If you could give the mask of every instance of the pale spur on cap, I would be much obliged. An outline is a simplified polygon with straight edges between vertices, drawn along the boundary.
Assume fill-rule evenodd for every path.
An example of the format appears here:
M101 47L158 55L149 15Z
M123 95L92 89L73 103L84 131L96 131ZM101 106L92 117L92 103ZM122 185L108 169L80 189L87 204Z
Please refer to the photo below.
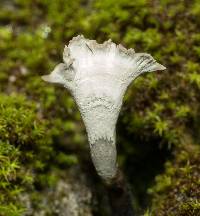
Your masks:
M117 157L116 146L116 141L115 130L118 117L122 104L123 97L129 84L142 73L166 69L164 66L156 62L150 54L142 53L135 53L134 49L126 49L121 45L117 45L110 40L107 41L102 44L98 44L95 40L90 40L83 37L85 36L77 36L70 41L68 46L65 46L63 54L63 63L58 64L50 75L42 76L43 80L48 82L61 84L69 90L74 98L77 104L86 127L92 159L95 167L99 175L105 180L112 179L116 174L117 170L116 155Z

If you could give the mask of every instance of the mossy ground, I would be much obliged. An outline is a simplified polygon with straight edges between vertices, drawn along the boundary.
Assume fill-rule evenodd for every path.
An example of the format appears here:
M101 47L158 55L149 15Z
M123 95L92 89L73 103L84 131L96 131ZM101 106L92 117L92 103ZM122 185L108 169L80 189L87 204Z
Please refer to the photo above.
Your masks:
M157 1L137 0L133 1L127 0L76 0L72 1L62 0L55 1L47 0L2 0L0 14L0 92L0 216L19 216L26 212L25 207L18 197L24 192L31 193L36 201L37 192L48 187L53 187L59 176L58 172L66 170L82 161L89 163L87 141L80 115L70 95L60 87L46 84L41 80L40 76L50 72L57 63L61 61L63 48L74 35L81 34L101 42L110 38L117 43L121 43L127 47L132 47L138 52L149 52L160 62L167 67L167 71L142 75L130 87L125 97L123 107L118 124L118 137L119 161L126 173L135 196L134 204L140 214L147 207L146 215L165 216L200 216L200 185L199 162L200 126L200 34L200 7L199 0L165 0Z

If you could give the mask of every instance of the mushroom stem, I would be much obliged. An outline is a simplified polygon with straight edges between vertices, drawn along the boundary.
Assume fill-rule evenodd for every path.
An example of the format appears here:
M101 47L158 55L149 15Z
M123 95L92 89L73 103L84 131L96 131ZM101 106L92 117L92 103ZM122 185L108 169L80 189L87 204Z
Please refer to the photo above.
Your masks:
M134 211L132 202L133 200L131 191L129 187L129 185L123 173L119 168L116 175L109 184L106 184L107 192L108 190L108 195L110 203L112 214L112 215L117 216L134 216L136 215Z
M131 189L130 191L129 186L123 173L117 166L116 158L117 156L115 141L109 141L106 139L101 138L95 141L94 143L90 144L90 148L92 160L95 167L99 176L104 180L105 186L108 192L108 195L112 213L112 215L117 216L133 216L135 215L133 211Z
M116 176L117 172L117 166L116 159L117 155L115 142L110 140L109 142L107 139L100 138L93 143L90 144L90 148L92 160L97 172L102 179L108 183L109 182Z

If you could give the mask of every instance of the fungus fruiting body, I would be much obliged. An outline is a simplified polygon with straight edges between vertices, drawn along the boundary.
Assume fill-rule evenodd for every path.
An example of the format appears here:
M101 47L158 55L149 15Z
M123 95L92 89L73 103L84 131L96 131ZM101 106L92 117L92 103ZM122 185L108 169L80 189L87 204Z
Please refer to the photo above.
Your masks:
M155 61L151 55L144 53L137 53L132 49L126 49L121 45L117 45L110 40L107 41L102 44L98 44L95 40L86 39L82 36L77 36L70 41L68 46L65 46L63 54L63 63L58 64L50 75L46 75L42 77L44 81L61 84L69 90L77 103L79 109L87 131L91 154L94 165L98 173L104 180L108 180L114 178L117 172L117 164L116 159L117 155L116 146L116 139L115 130L118 117L122 104L123 97L129 84L137 77L144 72L149 72L166 69L165 67Z

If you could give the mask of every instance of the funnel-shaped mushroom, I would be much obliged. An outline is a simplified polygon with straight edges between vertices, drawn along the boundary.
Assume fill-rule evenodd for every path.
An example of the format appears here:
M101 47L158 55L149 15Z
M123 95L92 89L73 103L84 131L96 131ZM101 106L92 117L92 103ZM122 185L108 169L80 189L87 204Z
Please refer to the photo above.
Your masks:
M95 40L86 39L82 36L78 36L71 40L64 50L63 57L64 63L57 65L51 74L42 77L44 81L61 84L69 90L75 99L86 127L93 162L98 173L103 179L108 180L114 178L117 172L116 157L116 149L115 130L116 124L121 107L124 94L128 86L136 77L145 72L149 72L166 69L165 67L155 61L151 55L143 53L137 53L132 49L126 49L121 45L117 45L110 41L107 41L102 44L98 44Z

